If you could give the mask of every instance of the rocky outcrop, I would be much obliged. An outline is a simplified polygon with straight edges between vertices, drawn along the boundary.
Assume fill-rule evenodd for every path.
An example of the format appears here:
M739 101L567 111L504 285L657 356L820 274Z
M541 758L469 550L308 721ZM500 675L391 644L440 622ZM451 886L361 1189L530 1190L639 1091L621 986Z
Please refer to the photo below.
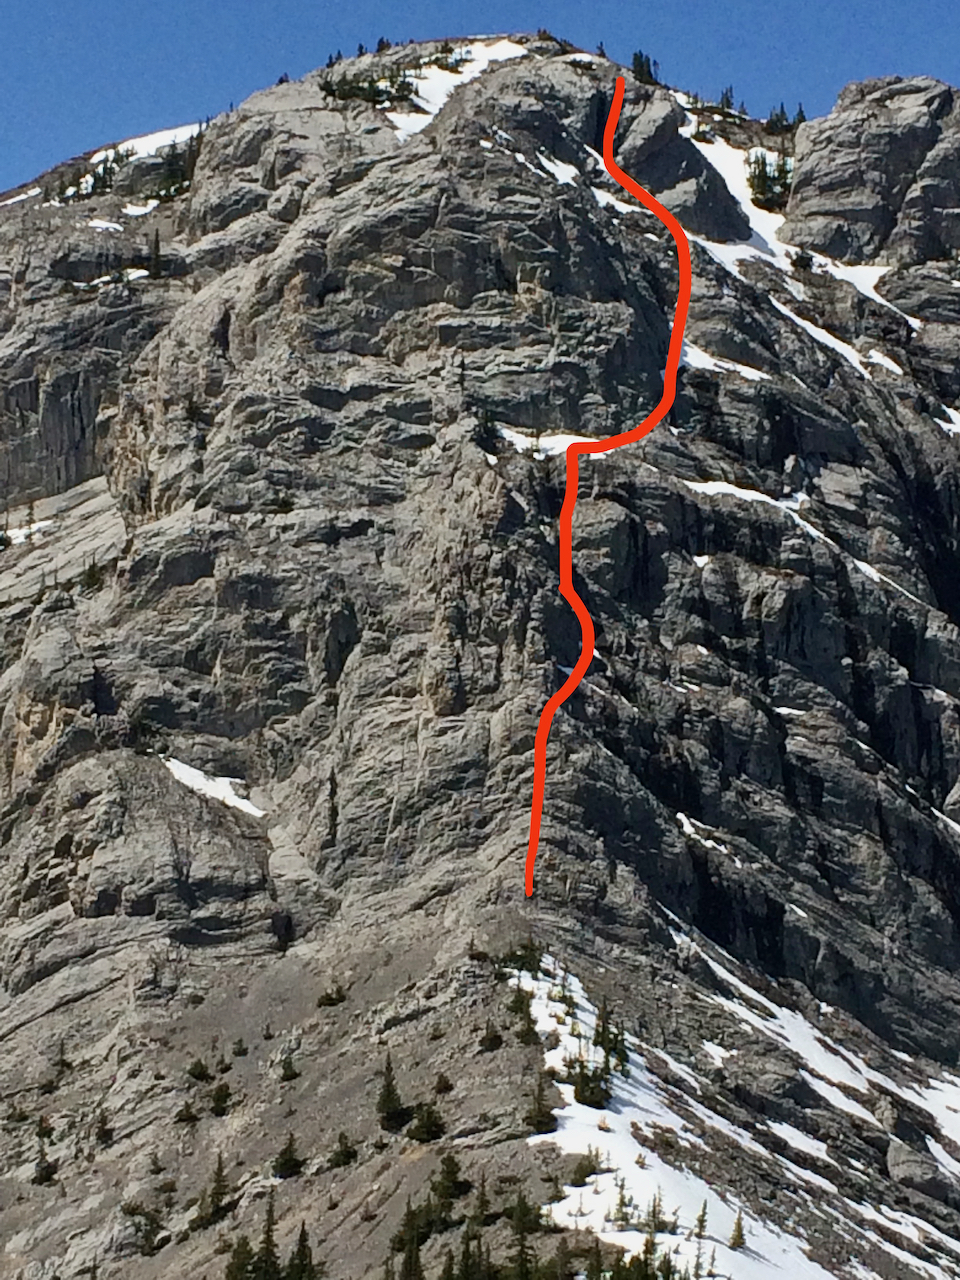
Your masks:
M849 262L880 261L914 264L950 255L960 247L960 187L957 180L957 159L960 154L960 108L954 88L928 77L905 79L894 75L847 86L829 117L804 123L797 133L794 177L783 238Z

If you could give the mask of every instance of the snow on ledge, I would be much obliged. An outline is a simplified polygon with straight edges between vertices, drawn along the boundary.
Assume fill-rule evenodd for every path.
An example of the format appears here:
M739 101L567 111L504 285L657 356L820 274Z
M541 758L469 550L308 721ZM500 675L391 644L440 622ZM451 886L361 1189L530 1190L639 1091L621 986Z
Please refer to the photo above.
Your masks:
M40 187L34 187L34 188L16 195L0 202L0 207L6 207L43 194Z
M455 88L476 78L494 62L512 59L528 55L525 47L504 37L493 42L477 41L457 46L457 53L467 55L467 62L456 71L448 71L434 65L426 65L421 70L406 73L418 86L413 100L419 109L414 112L386 111L385 114L397 130L398 141L402 143L426 127L442 108Z
M243 780L226 777L212 777L197 769L169 756L162 756L162 761L174 778L195 792L216 800L257 817L264 817L265 811L255 806L252 802L237 795L232 784Z

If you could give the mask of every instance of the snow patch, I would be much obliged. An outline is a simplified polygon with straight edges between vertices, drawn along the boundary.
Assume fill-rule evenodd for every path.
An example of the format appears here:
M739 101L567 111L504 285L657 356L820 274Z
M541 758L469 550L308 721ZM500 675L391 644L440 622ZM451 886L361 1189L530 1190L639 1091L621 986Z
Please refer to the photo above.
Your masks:
M88 163L95 166L104 160L116 150L132 152L132 158L139 158L152 155L165 146L183 145L202 130L202 122L192 123L158 131L150 134L128 139L100 150L90 157Z
M562 185L568 184L573 185L580 172L578 168L571 164L559 161L539 150L538 158L542 166Z
M128 217L139 217L148 214L159 205L159 200L151 198L144 205L130 204L123 206L121 212Z
M691 368L733 372L750 381L770 380L770 375L764 371L729 360L714 356L701 348L684 340L682 348L681 363Z
M424 129L443 107L453 90L483 73L492 63L525 56L527 52L524 46L508 39L500 39L491 43L477 41L458 47L457 53L467 58L466 62L457 71L449 71L429 64L418 71L410 71L405 74L418 85L413 99L420 110L414 112L386 111L385 114L397 130L398 141L402 143Z
M36 187L6 199L0 202L0 207L6 207L33 198L42 194L41 187Z
M595 198L600 205L604 207L609 207L620 213L630 213L637 212L637 208L614 196L601 188L594 186L591 190Z
M942 406L943 412L947 415L946 419L936 418L934 419L944 432L950 435L955 435L960 434L960 411L946 406Z
M243 780L226 777L213 777L172 757L161 757L163 763L177 780L195 792L213 799L257 817L264 816L265 811L255 806L248 800L237 795L234 789L234 784Z
M572 443L597 443L595 438L560 433L552 434L544 434L537 437L532 437L502 425L497 425L498 434L520 452L532 452L538 457L558 456L565 455L567 449Z

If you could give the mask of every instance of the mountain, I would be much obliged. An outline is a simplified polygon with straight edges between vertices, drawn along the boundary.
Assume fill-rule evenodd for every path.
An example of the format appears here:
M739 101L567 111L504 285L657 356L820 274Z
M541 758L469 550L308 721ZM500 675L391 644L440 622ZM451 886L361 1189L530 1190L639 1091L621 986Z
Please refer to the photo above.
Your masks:
M266 1276L309 1277L309 1250L333 1280L629 1274L860 1280L960 1276L960 464L960 92L926 77L848 85L824 120L762 122L652 82L543 33L385 48L270 88L208 123L99 148L0 198L0 447L5 513L0 573L0 1277L21 1280ZM556 590L566 445L631 430L658 403L678 286L676 249L663 224L609 179L599 154L617 75L627 79L616 161L678 217L690 242L694 282L678 394L669 416L643 441L582 462L573 538L574 581L597 626L593 666L553 723L534 895L523 892L537 719L579 655L580 627Z

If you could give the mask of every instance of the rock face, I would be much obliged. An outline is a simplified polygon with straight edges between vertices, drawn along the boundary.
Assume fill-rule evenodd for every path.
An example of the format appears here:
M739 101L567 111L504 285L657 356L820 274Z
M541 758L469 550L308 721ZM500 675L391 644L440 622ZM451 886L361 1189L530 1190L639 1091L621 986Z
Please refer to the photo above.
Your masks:
M926 76L908 79L892 76L847 86L829 117L801 124L796 140L796 167L783 238L849 262L883 261L913 264L948 256L960 248L960 100L954 88Z
M794 186L777 244L741 191L729 158L764 139L760 126L730 113L689 111L673 91L628 80L617 158L698 236L684 366L672 413L643 443L583 463L574 530L575 582L598 628L591 672L554 722L534 898L522 892L537 717L579 654L580 628L558 594L558 525L568 440L629 430L658 404L677 287L676 250L661 224L611 183L597 157L618 67L542 37L455 47L432 43L386 50L269 89L209 125L188 192L152 207L135 204L156 167L131 161L112 190L86 199L0 202L0 453L8 529L0 556L0 1082L0 1278L219 1276L236 1235L258 1236L273 1160L292 1129L307 1167L275 1187L284 1250L304 1218L333 1278L380 1275L409 1200L421 1204L446 1152L491 1192L484 1241L505 1258L518 1176L538 1204L574 1172L551 1145L527 1145L538 1079L560 1106L505 975L528 939L550 950L636 1034L653 1095L685 1118L679 1137L637 1120L651 1169L661 1159L807 1244L812 1277L952 1274L960 1257L960 1135L952 1102L960 1053L960 596L959 275L953 250L955 90L927 79L850 85L829 118L800 127ZM388 1049L406 1102L436 1102L447 1129L442 1143L380 1129L375 1105ZM423 1242L430 1280L466 1234L467 1200ZM198 1220L219 1150L232 1196L208 1222ZM867 280L834 259L896 261ZM357 1159L330 1162L343 1131ZM883 1228L856 1206L883 1205Z

